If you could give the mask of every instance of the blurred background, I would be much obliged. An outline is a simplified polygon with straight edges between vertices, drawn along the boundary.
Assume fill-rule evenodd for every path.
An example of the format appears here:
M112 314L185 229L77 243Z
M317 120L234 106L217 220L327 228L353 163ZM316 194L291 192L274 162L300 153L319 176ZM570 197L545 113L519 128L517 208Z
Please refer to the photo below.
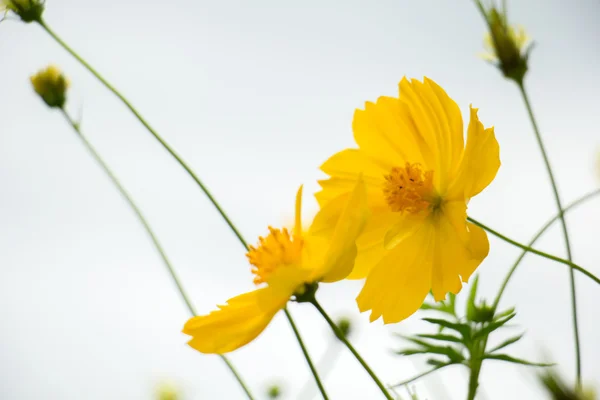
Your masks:
M472 103L486 126L495 125L503 164L494 183L469 204L469 215L524 243L556 212L552 191L517 87L476 55L482 51L485 22L471 1L315 1L140 1L48 0L45 18L49 25L124 93L199 174L250 242L291 216L296 188L304 182L306 213L318 209L311 195L317 188L318 166L337 150L354 146L350 127L354 110L381 95L396 95L401 76L434 78L465 112ZM0 399L154 399L157 385L167 381L179 390L182 399L243 399L243 394L219 357L203 355L189 348L180 330L189 316L162 263L138 221L57 111L50 111L31 90L28 76L51 62L60 66L72 80L68 110L81 118L84 131L132 193L159 236L200 313L206 313L230 297L252 288L250 271L243 249L195 184L119 102L38 27L8 20L0 24L0 116ZM565 204L599 186L595 167L600 145L599 4L596 0L508 1L510 21L524 25L536 43L526 81ZM528 333L510 352L530 360L558 362L558 371L572 382L575 370L567 268L544 259L528 255L507 289L501 307L517 306L516 325ZM354 303L360 281L321 286L318 297L332 316L349 316L353 322L352 341L385 382L393 384L426 370L418 358L397 357L391 352L402 344L390 334L424 330L419 314L398 325L368 324L368 314L360 315ZM311 376L285 317L279 314L258 340L230 356L258 398L267 398L267 389L274 381L281 384L283 398L294 399ZM577 273L584 381L600 388L599 287ZM484 365L481 380L485 400L544 398L533 369L491 361ZM568 215L576 262L599 275L600 200L592 200ZM325 384L332 398L362 399L379 398L378 389L349 352L343 348ZM452 366L414 384L421 398L448 400L465 398L468 371ZM491 300L519 251L492 237L490 255L480 267L480 293ZM310 305L290 305L314 359L322 358L333 341L329 328ZM565 252L558 224L536 246L563 256Z

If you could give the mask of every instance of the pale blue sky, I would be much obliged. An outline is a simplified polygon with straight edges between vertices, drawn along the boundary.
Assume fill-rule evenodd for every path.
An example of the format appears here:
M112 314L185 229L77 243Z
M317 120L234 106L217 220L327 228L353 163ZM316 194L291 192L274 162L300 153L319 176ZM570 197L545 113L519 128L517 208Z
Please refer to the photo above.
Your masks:
M295 190L303 182L309 196L321 175L317 168L331 153L352 145L351 122L354 109L381 95L394 95L401 76L430 77L443 86L465 111L470 103L479 108L483 123L496 126L503 164L495 182L470 204L469 214L524 242L556 211L540 155L516 87L476 56L482 49L483 21L471 1L285 1L159 1L122 0L117 4L87 0L47 0L46 20L57 32L122 90L202 177L250 242L291 214ZM29 87L28 76L50 62L60 65L73 81L68 110L83 117L83 129L134 195L152 223L200 312L207 312L226 299L251 288L251 278L242 248L191 180L114 97L37 27L9 21L0 24L2 127L0 133L0 305L0 397L8 399L148 399L158 381L169 378L182 388L186 399L240 399L244 397L218 357L202 355L185 346L186 337L179 332L188 315L155 252L134 216L61 118L43 106ZM565 201L571 201L599 185L593 170L600 140L598 19L600 10L598 1L508 1L511 19L525 26L536 42L527 83ZM566 267L528 255L505 294L503 306L517 306L516 325L528 334L511 352L534 361L549 353L570 380L575 374ZM324 285L318 296L331 315L351 315L357 324L356 346L388 384L408 378L425 368L421 362L389 355L398 344L389 333L425 329L418 316L385 328L358 313L354 301L360 282ZM257 341L230 356L258 395L273 378L284 382L291 400L309 375L286 320L279 316ZM598 311L600 292L592 282L578 276L584 378L600 389L600 353ZM490 362L483 369L482 382L486 399L541 398L531 369ZM600 200L594 200L568 216L576 261L599 276ZM333 398L378 398L377 389L357 363L345 350L326 384ZM492 238L490 255L480 267L482 293L490 299L519 251ZM429 400L465 398L467 372L455 367L418 383L415 388ZM290 307L316 360L331 341L327 327L311 307L295 304ZM564 254L560 231L556 226L538 246L559 255ZM307 211L317 206L307 195Z

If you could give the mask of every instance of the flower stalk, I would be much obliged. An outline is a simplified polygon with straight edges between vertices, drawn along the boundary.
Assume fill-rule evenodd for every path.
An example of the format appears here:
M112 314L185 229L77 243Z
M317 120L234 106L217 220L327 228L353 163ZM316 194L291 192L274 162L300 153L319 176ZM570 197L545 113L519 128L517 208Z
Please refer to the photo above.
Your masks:
M309 302L316 308L326 321L336 335L344 344L351 352L371 377L387 400L393 400L393 399L385 387L377 376L348 340L338 326L329 316L319 303L314 296Z
M70 54L123 103L138 120L154 137L176 160L196 183L204 193L242 245L247 250L248 246L246 241L240 232L206 186L182 158L158 133L145 119L126 97L122 94L85 60L54 32L40 15L35 21L62 47ZM295 324L290 314L286 312L286 316L291 326ZM307 358L307 363L312 364L311 360ZM295 338L300 339L299 333ZM319 379L315 374L315 380ZM304 353L306 357L309 353Z
M523 81L516 81L526 107L529 117L531 121L537 142L545 164L552 188L555 201L562 228L568 260L572 261L572 253L566 220L564 216L564 212L557 185L541 134L536 121ZM580 341L576 292L576 285L574 271L570 268L569 273L573 328L576 359L576 380L578 385L581 385L581 358Z
M78 123L67 113L65 109L61 105L60 110L65 119L75 132L94 159L107 175L134 212L136 216L143 226L160 256L179 292L191 315L195 316L197 313L178 276L165 251L141 210L113 172L96 150L83 134ZM227 357L223 355L219 355L236 379L249 400L255 400L241 376Z

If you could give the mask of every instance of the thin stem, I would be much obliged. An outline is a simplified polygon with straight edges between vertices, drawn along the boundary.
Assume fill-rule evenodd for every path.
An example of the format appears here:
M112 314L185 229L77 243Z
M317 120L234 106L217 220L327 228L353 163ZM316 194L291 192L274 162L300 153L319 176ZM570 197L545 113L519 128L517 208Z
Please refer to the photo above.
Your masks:
M557 185L543 141L524 85L522 80L517 83L527 109L541 153L543 158L552 187L557 209L558 210L564 237L568 260L572 262L572 253L567 225ZM576 374L577 384L581 386L581 357L577 310L576 287L574 271L571 269L569 272L571 295L572 314L576 356Z
M329 316L314 297L310 302L314 305L321 315L322 315L336 335L346 346L352 353L359 362L368 373L384 395L388 400L393 400L393 399L385 387L373 371L368 365L365 361L346 338L337 325Z
M398 383L391 386L392 387L398 387L406 385L428 375L441 369L454 364L444 364L446 365L439 366L419 374L407 380Z
M320 358L316 364L316 368L320 373L321 380L324 381L332 370L340 354L341 346L337 338L334 338L323 355ZM315 389L312 380L308 380L303 386L297 397L299 399L310 399L314 398Z
M516 260L503 282L497 295L492 308L496 309L505 290L509 281L515 272L517 268L527 253L525 249ZM583 196L565 207L563 211L565 213L588 200L600 194L600 189L597 189ZM529 247L533 246L537 241L546 231L555 222L561 217L557 214L541 228L527 245Z
M471 222L485 230L495 236L507 242L508 243L527 251L548 259L564 264L568 266L572 269L576 270L582 273L593 280L600 285L600 279L587 270L576 264L571 261L566 260L541 251L535 249L529 246L524 245L509 238L476 220L468 216L467 220Z
M225 355L219 354L219 357L223 360L242 388L246 395L249 400L254 400L254 399L249 389L245 384L239 373L238 373L236 369L231 362Z
M284 311L289 321L295 335L304 355L306 360L313 375L315 379L317 385L322 395L324 400L329 400L324 387L320 379L317 371L307 350L302 339L298 330L287 308L285 308Z
M180 280L157 237L150 226L147 220L137 205L116 176L92 145L83 134L78 123L74 121L66 111L61 108L62 114L81 140L88 151L108 176L135 214L143 226L153 243L168 271L191 315L196 316L196 311L184 289ZM253 397L241 377L230 362L224 355L219 355L226 364L246 394L249 400L253 400Z
M69 46L47 25L42 18L38 22L41 27L61 46L76 59L91 73L126 106L139 121L180 164L197 184L213 205L234 234L245 249L249 249L247 243L243 236L208 189L194 172L178 154L150 125L124 96L113 86L97 71ZM294 323L289 313L287 316L290 324Z
M109 90L122 101L122 102L132 113L139 121L177 161L186 171L189 175L198 185L216 209L232 231L243 245L247 248L246 242L239 231L232 222L208 189L194 172L181 157L151 126L141 115L133 105L113 86L98 72L77 53L70 47L46 24L44 20L38 21L38 23L52 38L78 61L104 85Z

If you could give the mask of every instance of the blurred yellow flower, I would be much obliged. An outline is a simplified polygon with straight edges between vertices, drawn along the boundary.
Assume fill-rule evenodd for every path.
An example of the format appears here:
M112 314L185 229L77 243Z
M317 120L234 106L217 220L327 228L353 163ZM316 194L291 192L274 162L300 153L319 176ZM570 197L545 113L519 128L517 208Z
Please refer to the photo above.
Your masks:
M319 222L313 229L326 235L340 216L340 208L360 176L364 177L371 216L357 241L358 253L351 279L368 278L356 301L361 312L371 310L371 322L383 316L384 323L398 322L413 314L420 306L430 289L437 301L444 299L448 292L457 293L488 253L489 245L486 232L466 220L468 200L483 190L494 178L500 165L498 144L492 127L485 129L477 117L477 109L471 108L465 147L461 113L456 103L434 82L426 77L423 82L403 78L399 85L400 98L380 97L376 103L367 102L364 110L357 110L354 115L353 130L358 149L346 149L333 156L320 167L331 178L319 182L323 189L315 195L321 207Z
M182 332L193 337L187 344L200 352L222 354L238 349L256 338L266 327L277 312L285 307L292 296L300 297L317 282L334 282L345 278L352 269L356 252L355 242L363 227L367 217L365 183L357 177L350 195L342 206L341 216L335 225L332 236L326 238L313 234L312 227L306 232L302 230L301 207L302 188L298 189L295 208L295 224L293 230L269 228L269 234L265 238L261 237L257 247L250 246L247 256L253 267L252 271L255 276L254 282L265 287L234 297L208 315L193 317L185 325ZM321 217L317 214L315 220Z
M30 78L32 84L35 91L44 101L48 106L62 108L66 101L66 93L69 86L69 81L56 66L50 65L45 69L41 70Z

